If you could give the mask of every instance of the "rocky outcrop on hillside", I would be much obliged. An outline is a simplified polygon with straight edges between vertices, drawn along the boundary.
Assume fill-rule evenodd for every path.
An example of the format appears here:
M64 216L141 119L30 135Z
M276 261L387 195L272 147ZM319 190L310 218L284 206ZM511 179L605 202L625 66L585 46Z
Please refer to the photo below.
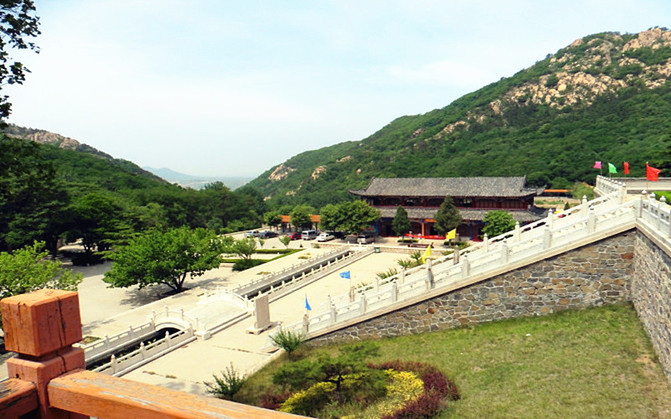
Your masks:
M276 167L268 177L268 180L273 181L271 182L279 181L287 177L291 172L295 171L296 170L292 168L284 165L285 164L280 164L280 165Z
M664 138L671 128L671 92L671 31L663 28L653 28L637 34L603 33L586 36L547 56L532 66L468 94L441 109L435 109L424 114L399 117L365 139L342 143L300 154L273 168L250 183L275 204L307 202L316 207L349 198L348 189L357 189L371 177L527 175L534 185L548 184L564 188L572 182L591 180L590 159L635 160L645 161L654 159Z
M20 138L42 144L52 145L62 149L67 149L91 154L108 159L113 159L113 157L90 146L82 143L72 138L55 133L43 130L22 127L14 124L9 124L3 131L8 135Z
M445 126L442 131L434 136L433 140L449 136L458 128L470 129L471 124L482 122L489 118L502 118L505 125L504 111L511 106L545 105L559 109L571 106L588 106L599 96L608 93L613 93L625 87L637 85L649 88L661 87L671 76L671 31L659 28L653 28L635 35L621 35L617 33L607 33L578 39L565 48L535 66L546 66L545 73L519 86L512 87L500 97L479 109L470 112L467 119L454 122Z

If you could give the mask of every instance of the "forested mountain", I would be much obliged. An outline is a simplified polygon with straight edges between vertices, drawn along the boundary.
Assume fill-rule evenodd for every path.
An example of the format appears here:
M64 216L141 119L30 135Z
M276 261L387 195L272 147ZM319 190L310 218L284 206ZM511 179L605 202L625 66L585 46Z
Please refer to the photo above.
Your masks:
M221 183L215 182L198 191L171 184L128 161L117 159L70 139L59 138L46 144L0 133L0 250L14 249L39 240L46 241L49 249L55 251L58 238L81 239L88 250L104 250L115 243L120 243L146 229L163 229L182 226L207 227L220 232L260 226L265 206L261 196L250 188L242 188L234 192ZM63 142L68 142L71 146L63 147Z
M302 153L267 171L249 184L261 192L271 206L306 203L319 208L325 204L352 199L347 190L365 187L372 177L514 176L526 175L530 184L565 187L576 181L592 182L599 171L592 169L595 159L613 163L621 168L623 160L629 162L634 176L643 176L645 161L657 162L660 152L671 142L671 32L660 27L636 34L602 33L582 38L524 70L457 99L448 106L420 115L400 117L367 138Z

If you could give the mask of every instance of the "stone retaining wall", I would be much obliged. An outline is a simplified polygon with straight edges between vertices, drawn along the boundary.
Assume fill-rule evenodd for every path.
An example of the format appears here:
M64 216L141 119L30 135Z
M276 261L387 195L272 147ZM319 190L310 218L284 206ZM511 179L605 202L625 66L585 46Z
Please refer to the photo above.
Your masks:
M658 247L643 234L639 232L636 238L634 265L634 271L631 283L632 300L642 323L651 340L666 376L671 380L671 257Z
M631 300L629 277L633 274L635 240L637 233L633 230L489 279L348 327L313 339L311 343L319 344L418 333L522 316L543 315L566 309L597 306Z

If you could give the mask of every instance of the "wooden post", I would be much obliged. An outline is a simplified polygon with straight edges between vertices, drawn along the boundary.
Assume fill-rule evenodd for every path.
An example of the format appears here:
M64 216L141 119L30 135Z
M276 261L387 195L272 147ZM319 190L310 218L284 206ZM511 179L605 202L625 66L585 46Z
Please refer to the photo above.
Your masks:
M7 360L9 377L31 382L36 386L39 403L38 412L41 419L86 418L84 416L49 407L47 393L47 385L53 379L67 372L85 368L85 357L83 348L75 348L71 345L82 340L82 329L79 308L78 294L76 292L57 290L40 290L35 292L7 298L0 301L6 349L18 353L18 357Z

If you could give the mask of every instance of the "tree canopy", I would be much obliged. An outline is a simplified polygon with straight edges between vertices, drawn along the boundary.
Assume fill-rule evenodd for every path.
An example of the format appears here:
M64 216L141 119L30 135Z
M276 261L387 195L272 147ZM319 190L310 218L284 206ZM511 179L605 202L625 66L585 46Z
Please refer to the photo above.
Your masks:
M5 0L0 3L0 87L9 84L22 84L25 79L25 73L29 71L21 62L11 60L8 49L13 48L20 50L28 49L38 51L38 47L30 39L40 34L39 27L39 19L35 14L35 8L33 0ZM11 114L11 105L8 100L8 95L0 96L0 121L5 119Z
M47 241L51 250L55 250L55 239L64 229L64 212L69 198L62 184L57 181L53 165L41 152L42 148L35 143L13 138L0 133L0 250L7 250L27 245L36 240Z
M187 227L168 229L167 231L151 230L133 239L125 246L108 255L109 259L113 261L111 269L105 273L104 281L108 283L113 287L128 287L136 284L140 288L163 283L178 292L182 292L184 283L188 276L192 278L202 275L205 271L218 267L222 260L221 253L225 251L226 244L211 231L200 228L193 230Z
M406 235L410 231L411 225L407 212L402 206L398 206L395 216L392 222L392 227L394 231L397 235L402 237Z
M436 221L434 227L440 234L445 234L459 226L461 224L462 220L461 214L454 204L452 199L449 195L446 196L439 209L435 217Z
M356 235L380 219L380 211L371 207L365 202L360 200L351 202L342 202L336 205L330 204L323 207L320 213L320 228L327 230L336 230Z
M490 238L500 235L515 228L516 223L512 216L509 212L502 210L494 210L486 213L484 218L485 226L482 231L487 234Z
M11 253L5 252L0 252L0 298L31 292L43 288L52 288L70 290L76 290L78 284L82 281L82 276L62 267L59 261L48 260L48 253L44 248L44 242L36 242L31 245L15 250Z
M290 212L290 217L291 223L294 227L299 229L309 227L312 225L311 217L311 212L309 207L305 205L298 205Z

